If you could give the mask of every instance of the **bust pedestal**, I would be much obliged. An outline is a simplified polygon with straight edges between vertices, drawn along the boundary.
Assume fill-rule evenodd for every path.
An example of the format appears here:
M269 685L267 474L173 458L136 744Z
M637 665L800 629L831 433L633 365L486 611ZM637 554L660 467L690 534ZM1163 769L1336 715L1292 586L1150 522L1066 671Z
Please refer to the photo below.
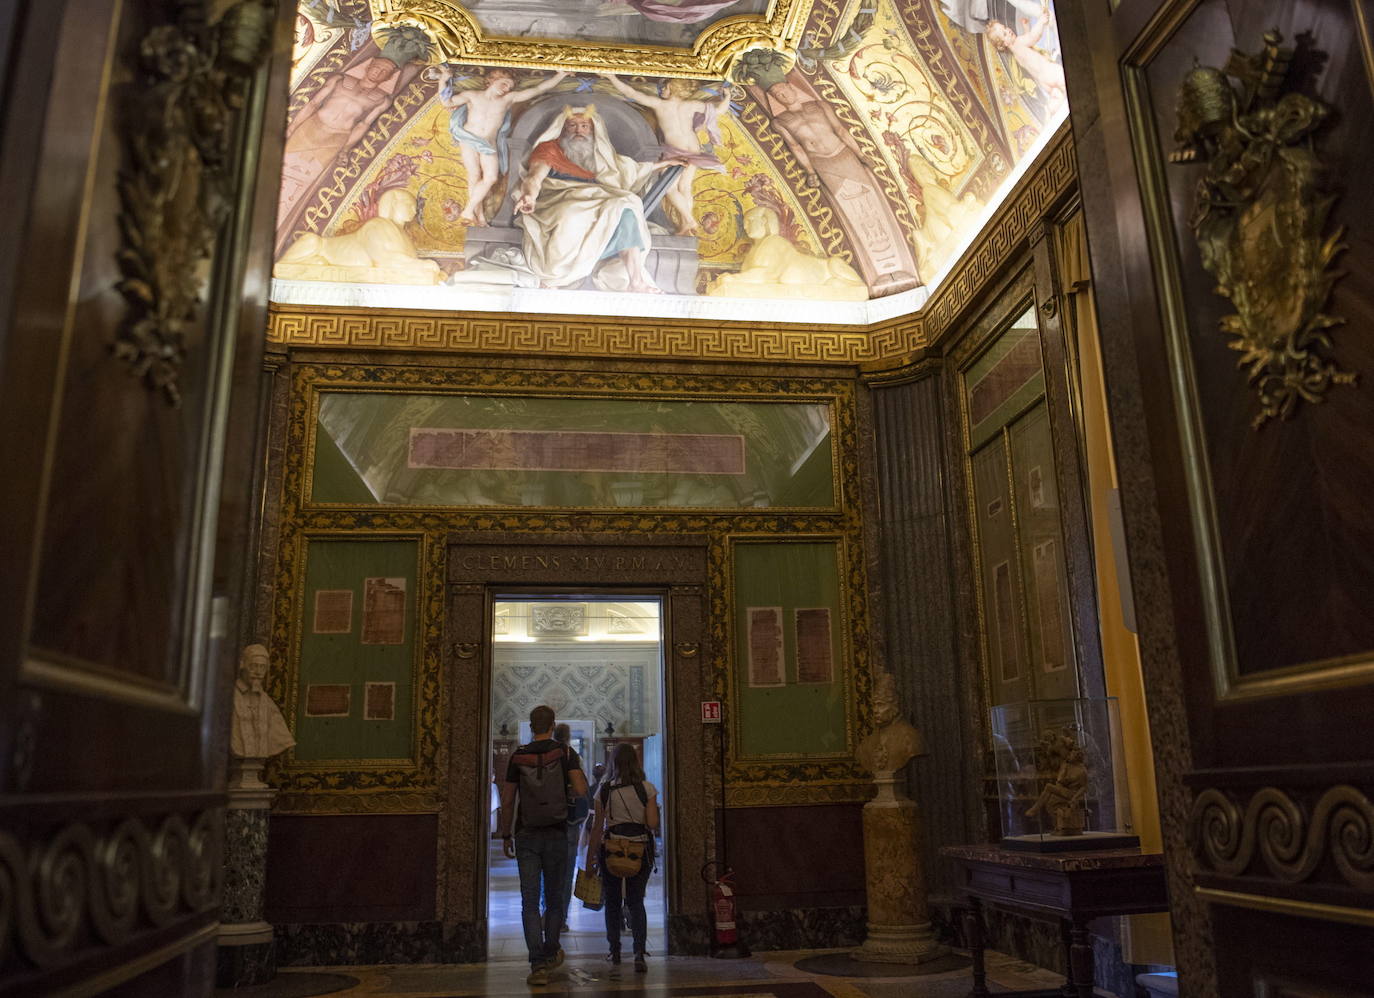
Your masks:
M229 799L225 829L225 866L221 925L217 941L216 986L223 988L239 988L264 983L272 979L276 972L273 927L263 919L265 903L265 875L270 807L277 792L261 780L263 758L230 757Z
M920 853L921 827L917 804L906 794L902 775L889 771L876 774L877 795L863 808L863 823L868 909L868 933L864 944L851 955L863 962L918 964L944 956L949 950L935 941L927 913L927 891Z

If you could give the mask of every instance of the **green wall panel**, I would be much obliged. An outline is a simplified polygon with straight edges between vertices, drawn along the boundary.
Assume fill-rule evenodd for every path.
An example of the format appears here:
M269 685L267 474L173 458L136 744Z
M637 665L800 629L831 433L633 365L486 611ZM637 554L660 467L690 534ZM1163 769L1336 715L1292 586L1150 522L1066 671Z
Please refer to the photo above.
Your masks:
M845 621L841 606L838 541L737 543L734 551L735 696L740 758L779 757L833 757L848 752L846 693L849 681L843 636ZM748 611L752 607L781 607L783 650L783 686L750 687ZM800 682L797 661L795 611L824 607L830 610L832 679L829 683Z
M421 543L415 539L383 540L308 540L299 677L296 717L296 760L406 760L413 756L414 681L417 632L417 571ZM404 579L405 591L401 643L364 643L365 589L367 578ZM320 591L352 591L351 625L346 633L316 633L316 594ZM325 717L307 716L310 685L347 685L350 691L348 716ZM395 683L394 720L372 720L364 717L365 683Z

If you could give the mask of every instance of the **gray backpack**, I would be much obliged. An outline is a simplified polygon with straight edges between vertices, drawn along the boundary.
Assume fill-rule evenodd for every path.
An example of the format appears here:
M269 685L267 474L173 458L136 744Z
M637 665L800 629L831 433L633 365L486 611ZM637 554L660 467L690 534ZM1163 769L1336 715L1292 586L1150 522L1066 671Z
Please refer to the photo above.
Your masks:
M561 745L543 752L536 751L532 745L518 747L511 759L511 764L517 768L518 778L520 823L522 827L536 828L564 824L569 816L567 778L568 751Z

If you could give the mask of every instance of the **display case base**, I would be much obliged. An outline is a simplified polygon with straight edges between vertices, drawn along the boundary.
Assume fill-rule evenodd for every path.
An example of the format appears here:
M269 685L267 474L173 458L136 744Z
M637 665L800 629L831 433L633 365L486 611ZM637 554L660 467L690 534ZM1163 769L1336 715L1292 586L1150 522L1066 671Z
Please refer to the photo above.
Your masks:
M1032 835L1004 837L1001 841L1002 848L1021 851L1047 853L1087 850L1136 849L1140 847L1139 836L1110 832L1085 832L1076 836Z

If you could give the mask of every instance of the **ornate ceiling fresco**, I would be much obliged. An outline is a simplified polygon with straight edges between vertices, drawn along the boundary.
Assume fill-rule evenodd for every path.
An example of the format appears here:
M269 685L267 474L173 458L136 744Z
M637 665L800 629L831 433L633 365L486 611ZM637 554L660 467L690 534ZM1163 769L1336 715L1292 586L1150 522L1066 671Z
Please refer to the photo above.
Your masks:
M1067 112L1053 8L1030 0L454 0L300 0L272 296L282 303L861 323L915 310Z

